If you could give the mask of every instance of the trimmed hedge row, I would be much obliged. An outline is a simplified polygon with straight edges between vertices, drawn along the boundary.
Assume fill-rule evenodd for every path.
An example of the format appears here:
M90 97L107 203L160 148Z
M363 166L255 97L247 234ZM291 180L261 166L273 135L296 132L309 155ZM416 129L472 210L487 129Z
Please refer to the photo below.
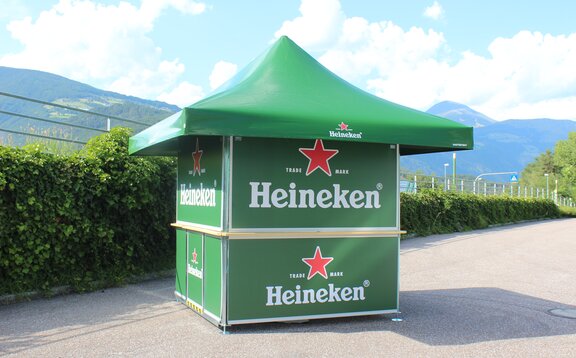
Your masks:
M410 234L425 235L456 232L485 228L492 225L516 222L533 219L552 218L560 217L560 211L553 201L529 198L518 198L507 196L480 196L471 194L435 191L423 191L413 194L401 193L401 228Z
M169 225L174 219L175 164L173 159L128 157L127 144L130 133L126 128L115 128L109 133L92 139L81 153L70 156L61 156L43 153L37 145L22 149L0 147L0 294L19 293L34 290L43 290L67 284L77 291L92 289L95 282L106 285L122 282L129 276L173 267L174 247L173 230Z

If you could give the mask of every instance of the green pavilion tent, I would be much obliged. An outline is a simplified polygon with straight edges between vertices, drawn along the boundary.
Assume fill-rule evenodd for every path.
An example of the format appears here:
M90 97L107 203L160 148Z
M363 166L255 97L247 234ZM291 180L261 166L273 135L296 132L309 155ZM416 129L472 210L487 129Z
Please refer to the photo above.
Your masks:
M455 122L392 103L361 90L332 73L287 37L281 37L278 41L212 95L191 105L131 138L129 148L130 154L145 155L177 155L179 138L190 135L233 136L269 138L324 139L400 144L400 155L473 149L473 129ZM344 123L351 129L346 137L334 137L335 124ZM405 85L418 86L417 82Z
M473 149L472 128L392 103L362 91L330 72L288 38L284 36L215 93L130 138L129 152L136 155L178 155L176 194L176 271L175 296L206 319L223 328L238 324L399 313L399 265L400 229L399 155Z

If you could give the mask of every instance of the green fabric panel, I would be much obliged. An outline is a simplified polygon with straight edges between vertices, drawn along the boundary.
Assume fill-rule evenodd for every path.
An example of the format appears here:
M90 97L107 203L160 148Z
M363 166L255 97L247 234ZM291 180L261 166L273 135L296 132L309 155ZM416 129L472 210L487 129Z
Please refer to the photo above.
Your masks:
M194 232L188 232L188 260L187 264L188 272L188 298L198 305L203 305L202 295L203 275L203 265L202 242L202 234Z
M353 313L398 309L398 254L399 240L396 236L382 238L351 238L244 240L230 240L229 293L229 320L265 319L287 317L305 317L311 315ZM318 266L308 264L304 261L315 261L318 256L329 263ZM332 295L315 300L322 289L326 293L331 291ZM362 293L352 300L351 291ZM323 268L319 273L311 267ZM306 300L306 291L312 293Z
M175 291L182 295L186 297L186 235L186 231L178 229L176 231L176 284Z
M204 309L209 312L218 317L221 317L222 269L222 244L221 240L216 238L205 235L205 244L204 281Z
M473 149L473 129L450 120L411 109L385 100L363 91L340 78L323 66L287 37L281 37L270 49L247 66L215 93L134 136L130 139L130 153L142 155L176 155L178 138L187 135L203 135L344 140L349 141L400 144L401 154L409 154ZM340 129L339 124L348 125L349 129Z

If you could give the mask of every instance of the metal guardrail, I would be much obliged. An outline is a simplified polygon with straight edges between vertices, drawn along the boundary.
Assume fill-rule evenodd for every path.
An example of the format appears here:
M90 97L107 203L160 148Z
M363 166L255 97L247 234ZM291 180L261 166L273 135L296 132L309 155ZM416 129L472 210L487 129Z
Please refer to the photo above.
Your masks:
M41 121L69 127L76 128L91 130L101 132L106 134L107 130L104 130L86 126L74 124L67 123L53 120L45 119L37 117L27 115L19 114L12 112L0 110L0 113L12 116L29 119Z
M37 117L20 113L11 112L11 111L0 110L0 114L43 122L49 123L72 128L76 128L104 133L109 132L111 127L111 120L113 120L143 126L149 126L149 123L142 122L105 114L74 107L59 104L40 100L13 94L0 91L0 96L10 97L20 100L43 105L60 108L81 113L103 118L105 118L105 129L101 129L77 124L70 123L44 118ZM87 143L86 141L58 137L20 130L0 128L0 132L10 133L19 135L71 143L83 145Z
M132 120L127 119L110 115L100 113L73 107L45 101L34 99L27 97L12 94L0 91L0 95L13 98L35 103L40 104L61 108L75 111L96 116L117 120L125 122L146 126L150 125L148 123Z
M487 196L498 195L507 195L512 197L535 198L548 199L553 200L558 206L576 207L576 203L570 198L559 195L556 190L547 190L544 188L520 185L519 183L491 182L483 180L457 179L455 184L450 177L421 176L405 173L401 173L400 188L400 192L415 193L422 189L428 189L450 191L475 194Z
M17 134L29 136L37 138L50 139L70 143L85 145L87 142L63 138L59 138L47 136L26 132L15 131L6 129L1 129L0 127L0 131L13 134Z

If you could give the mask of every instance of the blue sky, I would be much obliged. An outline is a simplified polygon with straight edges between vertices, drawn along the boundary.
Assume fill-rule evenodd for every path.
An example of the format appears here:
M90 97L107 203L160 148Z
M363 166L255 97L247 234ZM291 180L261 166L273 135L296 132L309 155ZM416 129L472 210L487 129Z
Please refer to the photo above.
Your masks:
M104 89L185 106L203 97L266 49L279 35L288 35L332 71L361 88L391 101L422 110L444 99L460 102L498 120L513 118L540 118L576 119L576 22L571 18L576 12L576 2L561 0L512 2L498 1L413 0L409 1L327 0L240 1L224 0L205 1L179 0L0 0L0 65L49 71Z

